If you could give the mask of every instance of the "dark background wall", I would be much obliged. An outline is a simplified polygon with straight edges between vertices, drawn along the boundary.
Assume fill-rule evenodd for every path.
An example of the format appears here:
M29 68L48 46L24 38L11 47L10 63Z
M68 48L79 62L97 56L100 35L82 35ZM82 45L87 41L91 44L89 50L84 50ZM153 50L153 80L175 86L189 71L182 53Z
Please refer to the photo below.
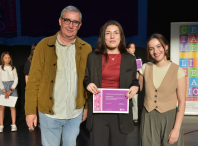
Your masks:
M198 22L198 0L149 0L148 3L148 10L147 19L148 17L147 24L147 37L148 37L152 34L157 32L163 34L168 41L170 42L170 23L173 22Z
M32 1L28 0L0 0L0 44L9 45L9 46L18 45L31 45L36 42L39 42L42 38L53 35L59 30L58 18L59 19L61 10L66 6L71 5L76 6L82 13L82 26L78 32L78 36L87 42L93 47L95 47L101 26L108 20L115 20L119 22L122 26L125 32L126 41L134 41L138 46L145 47L146 34L147 24L147 15L143 15L147 13L147 4L148 0L114 0L112 3L112 0L85 0L87 1L79 0L66 1L64 0L36 0Z
M152 34L157 32L162 34L166 37L169 42L170 40L170 23L173 22L194 22L198 21L198 1L196 0L164 0L149 0L148 3L148 13L146 13L148 19L147 22L147 36L149 36ZM24 101L25 83L23 71L23 68L28 56L29 56L31 46L10 46L0 45L0 54L5 51L9 51L12 54L13 58L14 65L16 66L19 78L18 91L19 95L19 99L16 106L17 110L17 114L24 114ZM144 61L146 61L145 48L139 48L137 49L136 50L137 56L141 57ZM138 99L140 100L139 105L140 109L142 107L142 103L143 99Z

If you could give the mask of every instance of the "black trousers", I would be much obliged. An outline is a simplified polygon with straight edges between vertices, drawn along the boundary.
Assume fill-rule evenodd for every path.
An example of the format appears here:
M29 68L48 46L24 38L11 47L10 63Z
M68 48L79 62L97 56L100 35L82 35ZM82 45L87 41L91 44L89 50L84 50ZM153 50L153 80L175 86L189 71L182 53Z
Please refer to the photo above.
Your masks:
M119 119L118 114L93 114L93 125L91 133L91 146L124 146L126 145L126 141L127 135L120 132L119 123Z

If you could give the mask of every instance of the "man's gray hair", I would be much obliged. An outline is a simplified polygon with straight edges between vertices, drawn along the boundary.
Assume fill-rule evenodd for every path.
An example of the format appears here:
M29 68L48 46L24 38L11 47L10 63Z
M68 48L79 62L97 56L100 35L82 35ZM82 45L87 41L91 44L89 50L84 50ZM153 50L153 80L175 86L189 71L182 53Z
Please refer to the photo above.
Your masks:
M63 17L66 11L67 13L67 11L78 12L80 15L80 21L82 21L82 15L79 9L74 6L68 6L64 8L61 13L60 17L63 18Z

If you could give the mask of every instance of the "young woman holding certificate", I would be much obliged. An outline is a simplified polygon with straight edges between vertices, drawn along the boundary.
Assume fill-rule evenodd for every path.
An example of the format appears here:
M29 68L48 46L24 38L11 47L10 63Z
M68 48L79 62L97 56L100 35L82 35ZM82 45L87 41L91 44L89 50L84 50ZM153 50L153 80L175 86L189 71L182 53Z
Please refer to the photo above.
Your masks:
M84 86L90 94L88 101L88 108L87 127L91 132L91 140L92 146L106 146L110 143L111 146L125 146L127 134L133 131L133 124L130 123L133 119L131 108L132 106L132 102L131 98L136 94L139 88L139 84L136 78L136 74L137 70L135 57L131 54L127 53L125 43L125 37L121 25L117 22L112 20L105 23L101 29L95 52L90 53L88 57L86 71L86 75L84 81ZM98 88L122 88L129 89L126 96L129 100L129 114L103 113L93 113L93 99L92 95L99 92Z
M148 59L153 61L143 65L139 71L140 75L139 78L140 88L142 88L144 82L145 84L145 92L144 107L142 113L140 134L141 136L141 146L184 146L183 134L181 126L184 114L185 109L186 89L186 82L185 73L183 69L169 60L169 44L165 38L160 34L154 34L148 39L147 44L147 55ZM176 107L178 101L178 109Z

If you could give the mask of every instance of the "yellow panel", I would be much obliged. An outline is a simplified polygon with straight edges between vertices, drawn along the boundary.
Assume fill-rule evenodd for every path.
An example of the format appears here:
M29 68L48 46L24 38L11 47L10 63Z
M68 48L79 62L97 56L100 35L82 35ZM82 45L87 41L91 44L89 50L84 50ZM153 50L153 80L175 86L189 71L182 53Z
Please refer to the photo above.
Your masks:
M180 58L198 58L198 52L180 52Z

